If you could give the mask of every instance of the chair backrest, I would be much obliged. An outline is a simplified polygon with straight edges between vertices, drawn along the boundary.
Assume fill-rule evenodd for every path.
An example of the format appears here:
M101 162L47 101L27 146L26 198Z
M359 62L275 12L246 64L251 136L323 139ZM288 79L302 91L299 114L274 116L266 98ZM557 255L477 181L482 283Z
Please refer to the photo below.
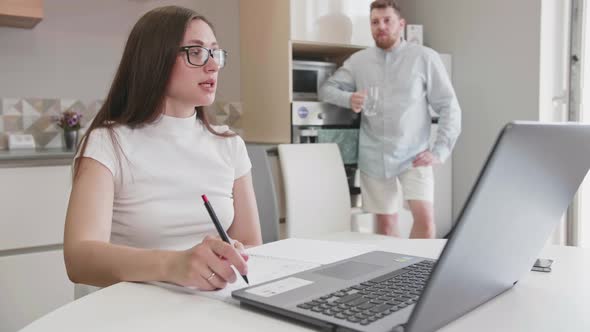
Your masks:
M351 230L351 205L348 184L340 152L336 144L283 144L278 146L285 196L286 218L286 237L292 237L305 238L327 233Z
M268 157L270 153L276 154L276 146L271 145L247 144L247 150L252 163L252 176L254 191L255 192L259 215L263 243L273 242L279 240L279 216L275 185L273 180L273 176Z
M96 291L102 289L99 287L83 284L76 284L78 283L74 284L74 300L76 300L92 293Z

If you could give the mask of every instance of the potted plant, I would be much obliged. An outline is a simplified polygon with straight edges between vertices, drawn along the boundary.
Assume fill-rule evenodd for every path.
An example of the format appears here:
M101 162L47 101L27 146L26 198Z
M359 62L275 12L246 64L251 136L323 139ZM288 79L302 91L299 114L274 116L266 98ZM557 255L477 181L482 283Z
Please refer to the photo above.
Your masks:
M64 111L57 119L56 124L63 129L64 147L67 150L72 150L76 147L78 142L79 130L81 127L81 122L82 114L78 112L74 111Z

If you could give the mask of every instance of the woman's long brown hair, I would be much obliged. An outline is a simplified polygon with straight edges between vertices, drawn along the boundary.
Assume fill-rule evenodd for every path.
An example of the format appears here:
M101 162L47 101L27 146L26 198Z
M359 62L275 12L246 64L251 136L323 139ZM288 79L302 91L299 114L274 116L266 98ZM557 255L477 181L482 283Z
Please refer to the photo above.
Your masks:
M201 20L209 25L213 31L211 23L203 16L190 9L176 6L167 6L154 9L143 15L132 29L126 44L123 55L106 100L89 126L78 147L79 156L83 158L89 136L96 128L106 128L119 157L118 162L119 169L123 169L121 159L124 154L117 139L114 129L117 126L127 126L131 128L137 128L156 121L159 117L172 70L178 56L180 47L188 24L196 19ZM196 107L196 115L204 124L208 130L216 135L225 137L234 136L231 132L219 133L213 130L203 107ZM74 164L74 181L79 173L79 162Z

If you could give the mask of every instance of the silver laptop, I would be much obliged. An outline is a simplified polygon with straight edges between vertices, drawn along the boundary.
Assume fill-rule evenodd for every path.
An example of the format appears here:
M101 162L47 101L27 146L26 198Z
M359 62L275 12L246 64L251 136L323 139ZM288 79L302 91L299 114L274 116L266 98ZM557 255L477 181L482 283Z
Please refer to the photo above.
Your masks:
M504 126L459 216L454 229L438 261L407 255L376 251L351 258L236 291L231 294L242 303L330 330L432 332L509 289L530 270L538 254L559 222L590 167L590 126L578 124L544 124L528 122L515 122Z

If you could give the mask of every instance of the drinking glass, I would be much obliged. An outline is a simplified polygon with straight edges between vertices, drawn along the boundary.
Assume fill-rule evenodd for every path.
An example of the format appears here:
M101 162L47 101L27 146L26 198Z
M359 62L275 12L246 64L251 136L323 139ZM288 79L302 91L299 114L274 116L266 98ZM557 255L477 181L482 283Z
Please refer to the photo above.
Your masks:
M371 86L366 89L366 93L362 108L362 113L366 116L370 117L375 115L379 112L380 108L380 103L382 96L381 88L378 86Z

